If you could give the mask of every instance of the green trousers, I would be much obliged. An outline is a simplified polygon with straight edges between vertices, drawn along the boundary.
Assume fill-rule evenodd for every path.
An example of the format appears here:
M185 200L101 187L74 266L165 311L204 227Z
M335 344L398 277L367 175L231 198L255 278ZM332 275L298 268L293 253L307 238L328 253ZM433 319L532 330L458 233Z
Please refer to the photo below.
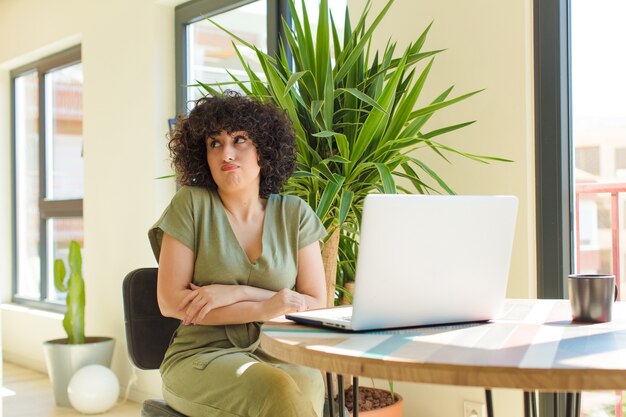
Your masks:
M279 362L258 349L254 354L243 352L229 353L199 364L197 360L180 361L163 374L163 396L169 406L190 417L321 417L323 412L324 386L322 375L319 370Z

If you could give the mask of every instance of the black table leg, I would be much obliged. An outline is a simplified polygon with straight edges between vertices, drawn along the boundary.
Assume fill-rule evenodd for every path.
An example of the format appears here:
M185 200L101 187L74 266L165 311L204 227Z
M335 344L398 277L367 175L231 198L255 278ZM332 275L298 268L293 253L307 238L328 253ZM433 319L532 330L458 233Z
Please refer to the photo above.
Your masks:
M359 388L358 390L359 382L358 377L354 376L353 379L353 417L358 417L358 412L359 412L358 408L359 400Z
M571 397L574 395L568 392L569 393L566 393L566 417L572 417L572 415L573 409L572 411L573 398Z
M329 415L330 417L334 417L334 404L333 387L332 374L329 372L327 372L326 375L327 388L328 396L328 401Z
M576 394L575 392L575 408L574 406L575 412L575 417L580 417L581 411L581 392L577 392Z
M492 397L492 393L490 389L485 389L486 408L487 410L487 417L494 417L493 404Z
M523 396L524 394L524 417L538 417L537 397L537 393L533 390L534 391L524 391Z
M343 415L345 404L345 394L343 386L343 375L337 375L338 387L338 401L339 417L343 417Z
M566 393L566 417L580 417L580 413L581 393L579 392L572 393Z

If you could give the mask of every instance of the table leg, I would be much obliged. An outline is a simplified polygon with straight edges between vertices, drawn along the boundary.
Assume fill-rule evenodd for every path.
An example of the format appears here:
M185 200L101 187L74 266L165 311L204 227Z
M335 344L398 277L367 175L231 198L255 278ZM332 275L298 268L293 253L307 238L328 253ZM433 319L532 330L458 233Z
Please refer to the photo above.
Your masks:
M524 417L531 417L530 393L528 391L524 391L523 394L523 399Z
M582 393L578 392L573 393L566 393L566 417L580 417L581 394Z
M353 417L358 417L358 412L359 412L358 408L359 400L359 391L358 389L359 381L358 377L354 376L353 379Z
M487 410L487 417L494 417L493 404L492 397L492 393L490 389L485 389L486 408Z
M333 382L332 375L329 371L326 374L327 389L328 397L328 401L329 415L330 417L334 417L334 405L333 386Z
M343 375L337 375L338 387L338 401L339 417L343 417L343 415L345 404L345 394L343 384Z
M567 410L568 400L568 395L564 392L545 392L537 394L539 401L539 406L538 415L545 416L564 417L569 416L570 411Z
M536 391L523 391L524 398L523 396L524 410L524 417L538 417L537 398Z

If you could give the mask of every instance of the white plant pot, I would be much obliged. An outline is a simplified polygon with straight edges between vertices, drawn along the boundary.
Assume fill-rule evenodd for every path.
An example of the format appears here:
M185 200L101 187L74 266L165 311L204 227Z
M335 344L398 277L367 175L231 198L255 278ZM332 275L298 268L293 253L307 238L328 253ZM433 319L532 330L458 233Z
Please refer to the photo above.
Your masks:
M52 383L55 399L57 406L71 407L68 397L67 388L70 380L74 373L86 365L97 364L110 367L112 357L115 343L114 339L106 337L87 337L85 344L67 344L67 338L47 341L43 344L48 373Z

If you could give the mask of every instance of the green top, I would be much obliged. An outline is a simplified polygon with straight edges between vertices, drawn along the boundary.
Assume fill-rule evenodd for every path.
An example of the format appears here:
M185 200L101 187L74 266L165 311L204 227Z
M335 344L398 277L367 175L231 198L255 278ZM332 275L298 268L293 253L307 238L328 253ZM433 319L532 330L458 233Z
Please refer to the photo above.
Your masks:
M269 196L265 211L262 239L262 255L252 263L235 236L220 198L216 191L200 187L185 186L178 191L160 218L149 231L148 236L155 256L158 262L163 232L168 233L193 251L195 255L193 282L198 285L219 284L243 284L275 291L295 286L297 271L297 256L300 249L324 237L326 233L324 226L311 208L299 197L275 194ZM254 322L245 324L213 326L197 325L180 326L176 331L164 359L161 370L165 372L170 365L195 355L194 366L204 367L217 356L234 351L253 352L258 346L260 323Z

